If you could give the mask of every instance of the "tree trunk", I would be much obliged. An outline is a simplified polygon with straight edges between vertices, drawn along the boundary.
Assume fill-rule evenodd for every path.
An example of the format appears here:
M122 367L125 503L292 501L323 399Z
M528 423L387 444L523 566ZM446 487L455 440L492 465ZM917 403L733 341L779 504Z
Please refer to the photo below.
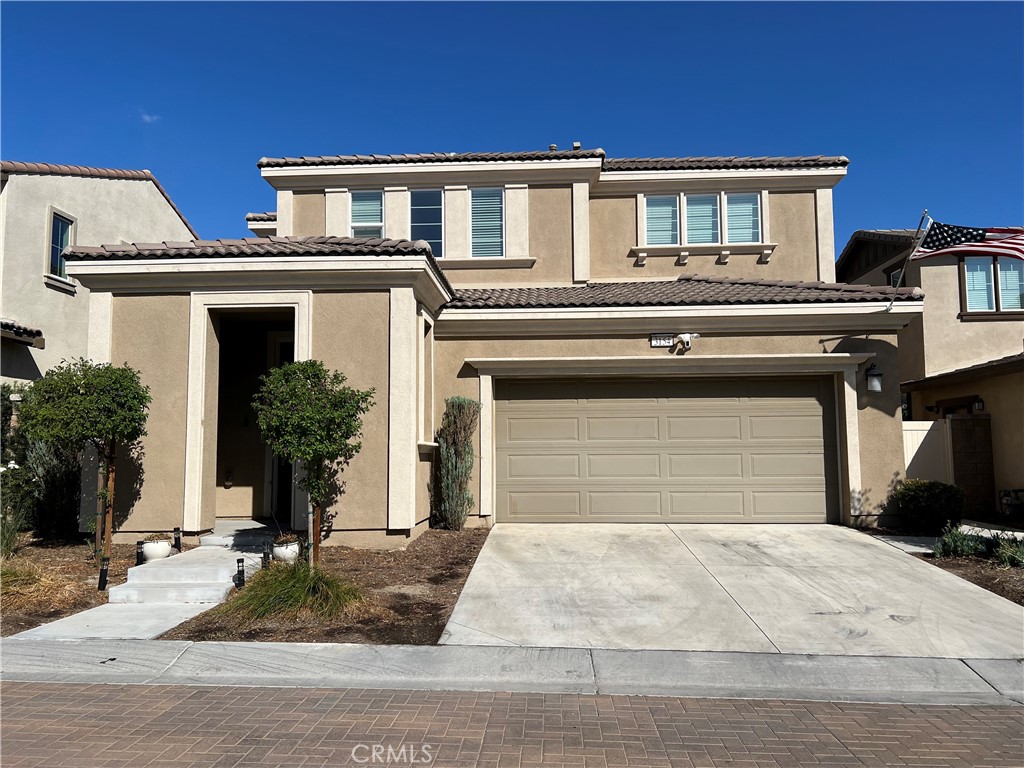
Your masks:
M103 532L103 522L105 510L105 492L107 485L107 477L102 457L99 457L97 463L97 495L94 528L94 556L98 569L101 565L102 538Z
M107 466L106 502L105 507L103 555L109 557L111 553L114 501L116 473L115 466L115 443L111 440L108 444L105 459Z
M319 502L313 503L313 530L310 532L312 545L312 563L317 566L319 562L319 556L321 533L321 506Z

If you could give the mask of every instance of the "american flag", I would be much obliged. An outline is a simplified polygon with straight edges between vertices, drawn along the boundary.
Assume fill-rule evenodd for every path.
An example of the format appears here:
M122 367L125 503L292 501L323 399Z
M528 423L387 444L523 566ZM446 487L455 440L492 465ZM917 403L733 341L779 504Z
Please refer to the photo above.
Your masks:
M1024 260L1024 227L987 228L987 229L949 225L933 221L925 237L912 256L913 260L942 255L977 254L1005 256Z

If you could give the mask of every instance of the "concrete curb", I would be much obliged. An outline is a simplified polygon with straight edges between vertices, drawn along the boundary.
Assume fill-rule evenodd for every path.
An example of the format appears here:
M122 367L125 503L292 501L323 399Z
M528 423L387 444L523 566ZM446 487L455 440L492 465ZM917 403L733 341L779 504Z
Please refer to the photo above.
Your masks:
M1024 664L1021 660L787 655L783 654L464 646L390 646L345 644L243 643L133 640L44 640L7 638L0 643L0 680L126 684L339 688L605 694L894 703L1024 705Z

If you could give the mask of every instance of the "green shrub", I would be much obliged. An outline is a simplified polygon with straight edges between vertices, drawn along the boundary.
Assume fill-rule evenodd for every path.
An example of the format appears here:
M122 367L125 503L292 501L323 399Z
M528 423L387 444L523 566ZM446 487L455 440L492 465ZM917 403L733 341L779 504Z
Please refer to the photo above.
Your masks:
M244 622L251 623L267 617L273 617L293 620L304 614L323 619L330 619L338 615L345 606L359 598L359 591L354 587L318 568L312 567L303 559L292 564L274 564L268 569L257 572L241 591L218 610L233 615Z
M975 534L963 532L960 528L959 523L950 522L942 531L935 543L933 550L936 557L966 557L986 554L987 544L985 537Z
M1024 568L1024 540L1018 539L1014 537L1000 537L997 542L992 557L996 562L1005 567L1013 567Z
M929 535L939 535L949 523L959 525L964 515L966 506L966 497L963 490L957 486L940 482L915 479L907 479L897 485L886 500L884 507L885 514L900 517L906 529Z
M446 406L437 435L438 457L431 491L434 520L438 527L457 531L462 529L474 503L469 487L474 461L473 443L480 412L480 403L468 398L456 396L446 399Z

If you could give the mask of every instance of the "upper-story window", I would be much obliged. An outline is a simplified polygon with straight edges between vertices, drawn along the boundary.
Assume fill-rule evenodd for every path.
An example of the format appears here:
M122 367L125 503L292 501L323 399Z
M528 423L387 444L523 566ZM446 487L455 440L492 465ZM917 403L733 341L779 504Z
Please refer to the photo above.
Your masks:
M351 195L351 237L360 237L382 238L384 233L383 191L353 191Z
M58 214L52 214L50 243L49 266L49 274L66 277L65 263L61 253L71 244L72 221Z
M758 243L762 241L761 193L746 193L650 195L645 197L646 245L665 245Z
M963 304L962 311L969 313L982 312L1021 312L1024 305L1024 261L1009 257L992 255L993 256L967 256L961 262L961 274L963 289Z
M502 257L504 253L504 190L500 188L471 189L471 257Z
M435 258L443 258L443 192L439 190L412 190L410 194L411 220L411 240L424 240L428 242Z

